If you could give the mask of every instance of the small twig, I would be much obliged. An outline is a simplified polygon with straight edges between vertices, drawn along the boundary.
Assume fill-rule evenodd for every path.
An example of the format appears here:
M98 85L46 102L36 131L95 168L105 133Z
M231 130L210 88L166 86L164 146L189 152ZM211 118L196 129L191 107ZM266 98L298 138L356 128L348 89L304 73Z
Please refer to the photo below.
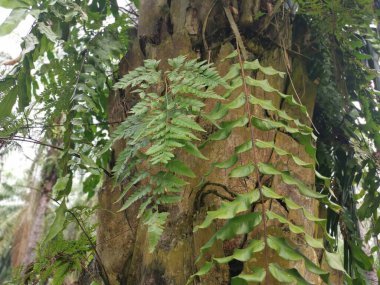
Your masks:
M42 142L32 138L26 138L18 136L14 136L12 137L0 137L0 142L1 140L8 141L15 141L26 142L35 144L39 145L44 146L62 151L66 150L64 148L49 144ZM107 170L101 166L97 166L109 177L113 177L112 173L111 173ZM76 153L71 154L76 157L80 158L80 154Z
M210 51L205 34L208 21L209 15L210 17L211 12L215 6L218 0L214 0L205 18L202 28L202 36L203 42L205 49L205 51Z
M293 89L296 96L299 102L299 104L302 104L302 102L298 93L296 89L292 79L291 76L289 69L286 63L285 52L286 52L285 45L282 39L281 41L283 52L283 57L284 63L288 77ZM320 134L313 122L307 110L306 111L306 115L311 124L315 130L317 134Z
M242 55L244 60L247 60L248 58L248 53L245 47L240 33L238 29L238 27L231 12L228 4L227 1L223 1L223 7L228 20L231 28L235 36L236 40L240 47Z
M28 132L28 137L31 138L29 126L29 122L27 117L24 111L23 114L26 124Z
M1 62L0 66L1 65L4 65L9 66L17 64L21 59L21 53L20 55L13 59L8 60Z
M64 150L63 148L49 144L43 142L30 138L26 138L18 136L13 136L11 137L0 137L0 140L11 141L15 141L26 142L35 144L39 145L44 146L62 151Z
M64 124L56 124L46 125L40 124L42 125L28 126L30 125L18 127L20 128L18 129L43 129L59 127L63 127L66 125ZM110 125L119 124L123 122L124 121L111 121L113 122L108 122L90 123L82 123L82 125L94 126L103 125Z
M283 2L283 0L278 0L273 9L267 16L264 21L263 25L260 27L259 32L260 33L262 33L269 25L271 21L277 12L280 8Z

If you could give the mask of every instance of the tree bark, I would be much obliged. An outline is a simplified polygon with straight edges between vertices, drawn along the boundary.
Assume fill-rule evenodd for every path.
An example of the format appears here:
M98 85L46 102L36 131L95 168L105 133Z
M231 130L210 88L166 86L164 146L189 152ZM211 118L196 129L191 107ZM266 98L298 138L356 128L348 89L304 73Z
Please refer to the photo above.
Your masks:
M216 208L221 203L220 198L210 195L206 196L200 208L195 207L200 190L197 186L203 174L208 171L210 164L181 153L179 155L192 169L197 175L198 179L189 180L189 185L184 189L182 201L169 209L170 215L163 235L154 254L149 254L145 228L136 217L137 205L122 213L115 213L122 205L114 203L120 194L121 185L112 191L112 182L108 180L99 194L100 212L99 210L98 248L102 261L106 268L112 284L157 285L184 285L189 276L197 271L195 260L201 247L221 225L194 233L193 228L203 220L207 211ZM186 54L190 59L198 57L212 61L222 75L226 73L232 61L220 61L237 47L235 37L222 5L222 1L202 0L142 0L137 34L127 55L120 65L120 75L124 74L142 64L142 60L146 58L162 59L161 64L164 68L166 59ZM288 74L285 78L269 77L261 73L256 74L258 79L266 79L281 92L293 95L305 105L312 118L317 86L308 76L308 60L306 54L310 53L310 46L306 39L310 37L308 27L293 25L289 12L269 1L243 0L229 2L229 8L238 27L248 54L249 59L259 59L262 66L271 66ZM212 161L221 161L229 157L235 147L249 139L249 128L241 128L234 131L226 141L209 144L201 151ZM257 150L256 157L263 162L277 163L282 169L292 171L296 177L312 187L315 183L314 172L310 170L300 169L295 163L268 150ZM295 154L305 161L311 161L302 146L288 135L277 131L265 132L257 130L255 134L257 139L274 140L277 146ZM303 226L306 232L313 236L317 235L317 228L305 218L301 210L296 211L288 209L277 201L273 200L265 204L266 209L282 214L295 224ZM298 246L299 250L317 264L322 260L320 253L306 245L305 241L296 236L276 222L268 221L268 233L285 236ZM110 120L115 121L124 118L129 108L133 105L134 99L127 89L110 95ZM291 198L315 215L318 216L318 204L316 200L304 197L294 188L275 178L271 186L279 193ZM247 180L230 180L223 169L212 173L207 179L212 182L223 184L236 193L243 193L254 188L255 183L254 178ZM235 265L218 267L197 283L204 285L229 284L232 275L241 270ZM310 125L310 119L278 99L274 95L252 88L251 93L260 98L273 99L278 108L283 109L306 124ZM269 259L289 267L297 267L301 275L314 284L322 284L321 280L307 271L302 264L281 261L271 250ZM217 244L210 253L216 256L228 255L240 244L238 240ZM229 114L227 119L235 119L241 116L243 111L236 111ZM263 266L265 257L262 252L256 256L257 264ZM113 153L116 158L124 146L120 144L113 147ZM263 235L263 230L261 226L252 234L257 238ZM249 162L250 157L243 155L240 160L243 164ZM212 101L206 101L208 111L213 107ZM260 11L267 14L257 20ZM203 122L203 126L206 130L212 127ZM258 211L262 205L258 204L254 210ZM271 279L269 284L280 284ZM263 111L254 109L256 115ZM240 94L241 90L232 96Z
M52 189L57 180L57 174L54 162L58 154L56 150L50 149L47 154L48 160L45 164L41 172L41 182L38 183L39 186L30 188L29 201L30 201L20 217L21 221L15 232L15 236L16 238L13 244L12 251L12 267L15 268L21 266L27 266L33 262L35 258L35 249L43 234L46 213L48 208Z

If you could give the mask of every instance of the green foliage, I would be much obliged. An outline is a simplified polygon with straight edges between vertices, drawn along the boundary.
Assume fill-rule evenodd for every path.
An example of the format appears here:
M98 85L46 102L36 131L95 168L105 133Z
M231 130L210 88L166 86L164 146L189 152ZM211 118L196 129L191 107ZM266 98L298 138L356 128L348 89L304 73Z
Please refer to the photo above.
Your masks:
M270 67L262 67L258 61L233 64L225 77L221 78L209 64L180 57L168 60L169 69L162 71L159 67L161 62L154 60L146 60L143 67L139 67L125 75L114 87L119 88L130 88L131 94L137 94L140 100L135 104L125 122L120 125L111 136L111 143L124 138L127 146L121 153L113 170L117 184L129 181L119 199L126 197L121 210L125 210L137 201L141 200L140 213L144 218L143 222L147 227L151 252L158 243L168 214L162 206L166 204L177 203L181 198L180 193L186 182L181 177L196 178L195 173L179 159L179 149L188 150L185 145L191 145L191 156L205 158L193 142L197 139L202 147L215 141L227 139L234 129L248 126L253 130L271 131L275 130L282 131L294 137L303 146L313 162L306 163L296 155L279 147L272 141L260 141L252 138L244 143L235 147L235 153L223 162L211 162L214 167L226 169L230 178L235 179L256 175L257 179L262 179L262 175L280 177L283 182L298 189L301 195L315 199L326 200L326 196L311 189L290 172L279 169L277 165L253 161L235 167L240 154L252 152L257 148L271 149L281 156L288 156L300 167L315 170L315 150L312 129L276 107L271 100L263 100L251 94L243 93L233 98L233 91L244 86L259 88L266 92L272 92L305 114L307 110L291 96L282 93L270 85L267 80L253 79L250 74L259 71L271 76L284 75ZM217 210L209 212L204 222L194 229L209 227L214 220L225 220L225 225L202 247L198 262L209 251L216 241L227 241L242 235L248 235L265 220L269 221L274 219L286 226L296 235L303 235L308 245L323 250L323 241L308 235L302 227L294 224L285 217L268 210L263 213L252 210L255 202L274 199L283 200L290 210L302 209L306 219L321 226L328 240L332 240L326 230L326 221L315 216L289 198L279 195L273 190L259 183L259 188L253 189L246 194L237 195L235 199L225 203ZM255 253L271 247L282 258L293 261L303 261L309 271L320 276L327 282L328 274L292 247L283 239L268 235L265 227L263 240L251 240L248 246L234 250L233 255L225 257L214 257L191 277L206 275L215 264L224 264L233 259L248 262L254 258ZM276 264L266 264L266 268L254 268L250 274L245 273L236 277L233 283L246 285L245 280L263 280L266 275L270 274L277 280L299 281L303 284L308 284L296 270L283 269ZM229 122L224 119L231 110L251 108L252 105L277 115L269 117L255 117L249 113ZM197 121L197 115L217 126L217 131L201 138L198 134L205 131ZM203 98L216 100L215 108L206 114L203 109ZM216 94L214 90L218 85L226 90L224 97ZM339 210L339 206L329 203L333 210ZM234 53L227 58L232 59L238 55Z
M338 214L327 209L327 230L335 240L335 245L332 249L337 247L340 233L342 234L344 246L344 268L354 281L361 285L366 279L364 272L372 266L372 257L362 251L362 247L371 237L377 234L369 227L367 234L364 229L360 229L359 224L368 219L372 226L378 218L379 199L376 198L380 186L379 173L379 164L376 155L379 151L379 127L380 123L376 106L379 101L378 93L375 89L379 88L376 66L378 47L378 35L372 24L374 19L378 20L378 7L372 1L363 0L359 1L349 1L332 7L327 3L302 3L302 12L313 29L315 37L314 41L319 52L313 56L310 76L320 81L317 98L314 119L315 126L321 133L317 142L318 169L323 175L332 177L332 183L330 199L342 207L342 211ZM307 5L318 6L318 15L314 14L314 9L309 10Z
M224 99L214 92L215 87L226 84L211 65L203 61L188 60L183 56L168 60L169 70L164 72L159 69L160 62L155 60L146 60L143 66L132 71L126 75L116 84L114 88L133 88L131 93L139 95L140 100L133 107L126 121L119 126L111 136L111 144L121 138L127 140L127 146L119 156L113 171L117 184L122 183L132 175L130 181L118 200L122 199L132 190L134 191L127 198L121 210L125 210L139 199L145 201L140 208L141 213L145 212L144 222L148 227L148 231L151 249L156 245L162 232L162 228L167 217L167 213L160 211L159 206L176 203L181 199L182 187L187 184L181 177L196 178L194 172L182 161L176 155L176 151L181 149L198 158L207 159L192 141L200 140L198 133L206 132L196 121L198 113L203 114L202 110L205 105L202 99ZM148 167L143 167L142 163L148 163Z
M224 135L218 136L218 140L225 140L235 128L243 126L250 122L249 126L255 133L255 129L266 131L276 130L285 132L297 139L304 147L313 162L307 163L294 154L275 145L274 141L262 141L253 138L235 147L235 152L228 160L214 164L219 168L229 169L229 177L238 178L255 175L260 181L264 175L281 177L282 182L297 188L302 196L318 199L322 201L326 199L326 195L318 193L311 189L290 172L281 170L277 166L263 162L258 163L253 161L245 165L233 166L239 161L239 154L253 151L257 148L271 149L281 156L289 156L300 168L310 168L314 170L315 156L314 137L312 133L312 129L291 117L283 110L276 108L272 100L263 100L254 96L254 94L245 93L233 98L228 102L217 105L211 112L211 117L220 128L217 132ZM302 227L294 224L285 217L268 210L261 213L254 210L253 205L259 201L264 202L272 199L283 200L289 210L302 209L305 217L311 223L317 223L324 230L327 241L331 239L326 230L326 221L315 216L289 198L280 195L260 182L256 182L258 188L250 190L247 194L238 195L233 201L223 203L221 207L217 210L209 212L204 222L194 229L207 228L214 220L226 220L224 226L202 247L198 262L218 239L224 241L239 237L239 235L249 235L257 226L262 225L265 218L268 222L274 219L288 228L293 234L304 236L305 240L310 247L324 249L323 241L315 238L307 234ZM262 240L251 240L248 246L236 249L231 256L223 257L214 257L201 268L189 281L196 276L201 276L210 271L213 266L235 259L245 262L255 259L255 252L260 252L267 248L275 250L281 258L294 261L303 261L309 271L320 276L324 281L328 281L328 273L321 269L307 258L287 244L286 239L267 235L267 227L264 224ZM253 71L260 71L268 75L284 75L272 68L262 67L257 61L231 65L231 69L224 78L229 84L229 91L244 87L244 82L249 86L261 88L266 92L273 92L306 114L306 109L291 96L283 94L270 85L268 81L253 79L249 73ZM251 281L262 282L269 273L280 282L290 282L295 281L299 284L309 284L296 269L284 269L276 263L265 264L265 268L255 267L251 271L242 273L233 279L233 284L246 284ZM238 108L250 109L252 105L278 115L267 118L261 118L251 115L251 118L247 118L247 113L235 121L243 120L244 124L239 124L222 121L229 111ZM233 53L227 58L234 58L238 53ZM335 210L339 209L336 205L328 204ZM244 76L244 80L238 80ZM238 69L242 65L242 70Z
M380 232L380 222L377 212L380 202L378 191L380 183L379 172L380 123L378 114L379 94L370 85L377 73L363 64L371 60L369 46L378 51L378 38L370 26L378 16L373 10L371 1L297 1L299 6L297 20L301 19L311 27L311 43L318 54L306 55L312 64L308 74L319 83L315 122L321 134L316 144L312 129L277 106L279 100L306 116L306 108L292 96L282 93L265 80L258 79L254 76L258 71L269 77L286 75L270 67L263 67L258 60L238 62L238 49L225 59L235 61L222 79L210 64L181 56L161 63L156 60L146 60L143 66L131 71L115 84L116 65L125 53L127 45L128 15L121 14L116 0L75 1L71 0L38 1L30 0L0 0L0 6L14 10L0 28L0 36L9 33L29 14L36 19L29 35L24 38L20 62L0 80L0 147L8 146L10 141L30 138L30 126L40 127L50 143L63 150L60 160L58 181L54 187L54 196L63 202L57 208L52 225L42 245L30 276L31 280L43 282L51 277L54 284L62 284L65 275L90 262L91 242L82 235L77 239L66 239L64 235L70 215L65 202L71 191L74 174L79 173L86 176L82 190L91 197L102 180L102 174L107 166L110 145L119 140L126 140L126 148L120 153L112 172L116 184L124 187L118 201L123 201L122 211L135 204L140 203L138 216L147 227L150 253L158 244L168 216L167 208L182 201L182 191L190 179L201 178L183 160L183 152L195 158L208 160L201 148L216 141L224 141L238 128L246 128L253 132L283 132L301 144L310 158L306 162L296 154L277 146L275 142L258 140L255 136L235 147L230 156L219 161L209 161L212 166L208 174L216 168L225 170L230 179L256 178L257 185L208 213L206 218L195 230L206 228L215 222L223 225L203 247L198 260L208 259L193 277L206 275L213 267L235 259L245 263L246 271L230 280L235 285L262 282L270 275L281 283L309 284L297 270L284 268L278 264L266 262L265 268L250 266L257 254L272 249L280 258L304 263L307 270L318 275L327 283L328 274L296 250L291 240L268 234L264 221L275 221L311 247L322 250L331 268L345 272L347 283L363 284L364 272L373 269L373 260L362 251L363 238L358 221L370 219L374 226L364 237L365 241ZM128 89L138 100L125 121L119 125L108 140L107 103L111 85L119 89ZM268 150L295 163L298 168L312 170L319 179L317 190L303 183L290 171L278 165L255 161L254 152L260 149ZM319 200L327 211L327 220L319 218L291 199L279 194L269 184L257 183L265 176L270 182L275 177L305 197ZM310 223L316 223L324 234L324 240L311 236L301 227L279 214L269 210L258 212L254 205L276 200L291 210L299 210ZM263 231L262 239L251 239L228 256L208 256L209 250L218 240L223 242L244 236L251 238L250 234L259 229ZM276 99L263 99L247 92L236 94L240 88L254 88L273 95ZM253 108L260 110L262 115L244 113L241 117L226 121L228 114ZM336 250L340 231L344 240L344 259L343 264ZM213 110L205 112L205 99L216 104ZM217 131L210 133L205 130L204 121L210 122ZM240 164L241 155L253 156L248 163ZM9 228L6 220L0 229ZM140 0L132 3L138 8ZM107 23L111 17L115 23Z
M51 1L19 0L12 1L0 0L0 6L14 10L0 27L0 35L9 34L27 16L31 16L35 19L29 33L21 44L22 51L19 60L15 59L15 65L0 76L0 152L8 150L19 141L26 141L30 143L41 143L62 150L57 168L59 177L53 192L54 197L64 202L71 193L74 175L80 175L86 177L83 189L90 197L94 195L97 185L103 181L103 171L106 167L109 159L109 154L105 153L101 156L95 156L97 148L102 149L107 139L109 126L107 104L110 89L117 75L118 63L126 52L128 44L127 34L132 25L128 14L123 13L116 1L97 0L93 1L58 0ZM62 284L64 276L75 269L80 269L79 258L87 258L83 247L66 239L62 234L67 226L65 219L69 216L65 210L65 203L61 202L62 206L57 208L56 219L52 221L50 231L44 243L52 253L56 243L62 246L61 250L77 250L73 263L59 261L51 257L44 261L47 268L34 269L38 281L39 275L49 277L52 271L54 284ZM68 256L74 254L68 251ZM48 259L51 264L46 265Z
M73 173L77 171L84 173L89 172L99 181L102 174L101 166L105 167L108 160L108 152L100 157L93 157L97 147L102 148L106 140L108 125L107 100L117 68L117 64L125 53L128 44L127 31L130 27L127 15L120 12L116 0L109 5L103 0L91 1L90 5L85 1L1 1L0 6L13 9L6 22L0 27L1 33L9 33L20 22L20 18L29 15L36 19L29 34L24 38L20 60L10 72L6 73L0 82L0 104L3 106L0 111L0 124L2 128L10 125L6 120L16 111L17 115L13 120L17 126L9 130L0 130L1 136L10 141L16 136L30 136L31 128L41 128L47 137L54 137L51 143L63 149L60 168L60 177L69 179L66 188L60 190L61 197L69 194Z
M46 237L38 247L36 258L31 267L25 270L25 274L18 276L14 282L19 285L20 280L26 280L31 283L36 282L44 283L49 281L49 284L58 285L62 284L67 275L77 275L83 271L83 266L87 266L94 261L95 254L93 246L95 243L95 233L96 227L91 220L94 213L95 208L81 206L72 208L66 214L66 205L62 203L56 212L55 220L62 219L59 223L54 222ZM61 228L58 229L58 224L60 224ZM79 226L78 221L82 224Z

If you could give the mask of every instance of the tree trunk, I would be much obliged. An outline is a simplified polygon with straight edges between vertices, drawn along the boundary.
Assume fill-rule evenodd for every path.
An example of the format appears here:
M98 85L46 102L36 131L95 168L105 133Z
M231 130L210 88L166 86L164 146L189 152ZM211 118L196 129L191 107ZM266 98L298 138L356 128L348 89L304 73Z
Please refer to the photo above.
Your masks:
M107 181L99 195L100 209L99 213L98 248L103 263L113 284L153 285L185 285L189 276L197 271L195 260L201 247L216 231L211 228L193 233L193 228L203 220L207 211L220 205L220 198L208 195L201 207L197 209L198 185L203 174L208 171L210 164L181 153L181 157L197 175L184 190L181 203L169 209L170 216L156 251L149 255L145 228L136 217L138 205L120 213L116 213L122 204L114 203L120 194L120 189L116 188L112 192L112 181ZM142 60L146 58L162 59L161 63L164 68L166 59L186 54L190 59L198 57L212 61L222 75L227 72L231 61L220 61L235 49L236 43L235 37L222 5L222 1L202 0L141 0L138 32L127 55L120 65L120 75L124 74L142 64ZM283 93L292 94L306 106L311 118L313 111L317 85L308 78L307 57L303 56L311 51L309 44L310 35L305 23L293 25L290 12L267 1L241 0L243 1L231 1L230 10L238 26L250 59L258 58L263 66L271 66L288 74L285 78L269 77L259 72L256 78L263 79L267 78L272 85ZM236 146L249 139L249 128L238 128L226 141L209 144L202 152L212 161L221 161L228 158ZM297 177L313 188L315 180L313 171L298 167L295 163L268 150L257 150L256 156L260 161L275 163L284 169L292 171ZM311 161L303 148L296 141L286 134L277 131L265 132L257 130L255 134L257 139L273 140L277 146L296 154L305 161ZM316 226L305 219L301 210L290 210L275 200L265 204L266 208L285 216L296 225L304 226L305 232L313 236L317 235ZM303 240L288 231L276 222L268 221L268 232L285 236L297 245L299 250L318 265L322 259L321 254L308 246ZM275 178L271 187L279 193L291 198L315 215L318 216L318 201L301 196L297 190ZM110 97L110 122L124 118L134 99L127 91L113 93ZM208 285L229 284L230 279L236 272L240 273L239 264L218 267L196 284ZM210 181L223 184L236 193L243 193L254 186L253 180L230 180L223 170L218 170L206 178ZM281 261L270 251L270 261L297 268L302 276L314 284L321 284L321 280L307 271L302 264ZM219 256L231 254L233 249L239 246L240 241L220 244L212 249L212 254ZM310 120L278 99L275 104L303 122L310 125ZM273 94L265 93L260 89L250 89L258 98L275 99ZM116 158L123 147L122 143L114 146L113 153ZM264 265L264 256L261 252L257 257L257 265ZM227 119L234 119L242 115L232 111ZM242 164L249 162L249 156L241 156ZM263 234L262 227L255 231L256 238ZM267 14L257 20L260 12ZM209 111L213 107L210 101L207 107ZM271 279L269 284L280 284ZM256 114L263 111L253 109ZM203 125L205 129L212 126ZM256 205L258 209L263 205Z
M52 189L57 180L57 175L56 168L54 164L57 156L57 150L50 149L47 154L47 160L41 172L41 182L39 182L37 187L33 187L33 181L30 188L29 201L30 201L25 209L22 213L20 219L20 223L16 229L14 236L16 237L12 248L12 267L15 268L21 266L27 266L33 262L35 258L35 249L43 234L46 212L48 208Z

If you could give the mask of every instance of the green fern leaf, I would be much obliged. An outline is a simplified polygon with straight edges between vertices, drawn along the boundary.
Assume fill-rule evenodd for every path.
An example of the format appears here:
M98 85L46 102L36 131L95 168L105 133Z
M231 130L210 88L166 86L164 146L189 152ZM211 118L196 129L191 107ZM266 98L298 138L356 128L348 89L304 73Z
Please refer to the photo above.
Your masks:
M152 253L155 249L163 232L163 228L168 216L168 213L164 212L160 213L156 211L157 212L152 212L150 209L150 211L146 213L144 221L144 223L147 227L149 246L149 252Z
M123 211L126 209L143 197L147 195L151 192L151 187L148 185L141 188L137 189L136 190L132 195L130 195L120 210L117 211L119 212Z

